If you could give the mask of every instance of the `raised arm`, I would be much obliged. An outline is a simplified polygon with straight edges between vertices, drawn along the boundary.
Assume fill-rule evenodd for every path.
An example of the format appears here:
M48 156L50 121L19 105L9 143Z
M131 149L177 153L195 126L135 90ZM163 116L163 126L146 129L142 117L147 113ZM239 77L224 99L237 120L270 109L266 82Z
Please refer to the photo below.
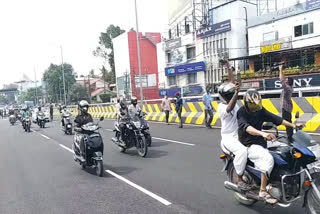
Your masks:
M232 68L231 68L228 60L226 60L226 65L228 69L228 75L229 81L233 83L234 82L234 78Z
M280 81L281 81L285 80L285 76L283 72L283 65L280 65L279 68L279 75Z
M234 108L236 104L238 99L238 95L240 88L240 86L238 82L236 82L236 89L234 94L228 105L227 110L226 108L227 113L230 113Z

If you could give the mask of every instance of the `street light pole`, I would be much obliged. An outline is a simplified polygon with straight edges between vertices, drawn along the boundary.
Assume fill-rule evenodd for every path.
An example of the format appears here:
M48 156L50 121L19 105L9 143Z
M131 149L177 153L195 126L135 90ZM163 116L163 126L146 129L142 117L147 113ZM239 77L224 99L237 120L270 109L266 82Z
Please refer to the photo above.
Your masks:
M63 51L62 46L60 46L61 50L61 54L62 68L62 74L63 80L64 94L64 103L66 106L66 92L65 81L64 68L63 55Z
M34 67L34 69L35 83L35 94L36 92L35 97L35 103L37 106L38 102L38 98L37 87L36 71Z
M141 68L141 63L140 46L140 42L139 33L138 22L137 5L136 0L135 1L135 8L136 24L136 28L137 44L138 60L139 77L140 87L140 92L141 106L143 103L143 94L142 85Z

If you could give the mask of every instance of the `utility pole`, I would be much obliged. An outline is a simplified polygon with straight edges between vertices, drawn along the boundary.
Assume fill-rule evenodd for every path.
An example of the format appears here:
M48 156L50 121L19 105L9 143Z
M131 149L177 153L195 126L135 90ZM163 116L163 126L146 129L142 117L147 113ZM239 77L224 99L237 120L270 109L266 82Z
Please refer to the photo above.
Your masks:
M66 106L66 90L65 83L64 68L63 55L63 51L62 46L60 46L61 50L61 56L62 66L61 64L62 68L62 74L63 80L64 94L64 103Z
M34 71L35 83L35 94L36 92L35 97L35 103L37 106L38 102L38 98L37 87L36 71L34 67Z
M139 33L138 22L137 5L136 0L135 1L135 7L136 23L136 28L137 44L138 60L139 77L140 85L140 92L141 106L143 103L143 98L144 100L143 95L142 85L141 68L141 63L140 46L140 38Z

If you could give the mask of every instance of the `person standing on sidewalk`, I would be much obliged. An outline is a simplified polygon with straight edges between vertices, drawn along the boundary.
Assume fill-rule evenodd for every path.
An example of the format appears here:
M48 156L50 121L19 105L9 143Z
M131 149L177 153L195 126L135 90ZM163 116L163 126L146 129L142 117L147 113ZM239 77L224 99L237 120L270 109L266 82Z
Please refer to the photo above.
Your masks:
M279 68L280 72L279 73L279 77L282 85L283 91L282 89L281 100L282 118L287 121L291 123L292 121L292 112L293 106L291 98L292 98L293 88L293 78L291 77L285 78L285 76L283 70L283 65L280 65ZM292 142L293 128L287 127L286 130L288 138L289 141Z
M206 127L210 129L212 128L211 123L213 119L213 108L211 103L212 101L211 92L211 88L210 90L208 87L207 92L203 97L204 108L205 114L205 121ZM209 119L208 121L208 117L209 115Z
M179 128L183 128L182 114L183 101L181 97L179 92L178 91L175 95L176 98L175 109L178 115L180 121L180 125Z
M170 100L169 100L167 95L165 95L163 100L162 103L162 109L165 113L166 117L166 122L168 126L169 124L169 115L171 111L171 107Z

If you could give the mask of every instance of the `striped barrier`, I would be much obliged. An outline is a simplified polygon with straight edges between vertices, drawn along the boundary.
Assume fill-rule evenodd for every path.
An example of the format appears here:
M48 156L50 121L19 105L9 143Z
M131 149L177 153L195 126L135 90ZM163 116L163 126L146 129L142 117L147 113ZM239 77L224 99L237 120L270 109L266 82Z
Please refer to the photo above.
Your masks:
M320 131L320 97L314 97L298 98L292 98L293 104L292 119L295 120L294 116L295 112L299 111L300 115L299 121L300 121L306 124L305 131L315 132ZM184 124L204 125L205 121L204 106L202 102L185 102L182 111L182 119ZM116 119L116 112L115 105L109 104L110 105L102 104L100 105L90 106L89 112L94 118L98 118L102 116L109 119ZM165 113L161 111L161 104L143 104L143 111L147 113L146 120L153 121L161 122L165 122ZM263 99L262 102L263 106L269 111L281 117L280 99L271 99ZM213 120L211 124L213 126L221 127L221 122L217 112L218 104L217 100L212 102L213 110ZM179 119L174 107L174 104L171 104L172 112L170 113L169 120L170 123L178 123ZM74 117L78 114L77 108L72 108ZM243 100L237 102L239 106L243 106ZM279 129L284 131L285 127L281 126L280 125Z

